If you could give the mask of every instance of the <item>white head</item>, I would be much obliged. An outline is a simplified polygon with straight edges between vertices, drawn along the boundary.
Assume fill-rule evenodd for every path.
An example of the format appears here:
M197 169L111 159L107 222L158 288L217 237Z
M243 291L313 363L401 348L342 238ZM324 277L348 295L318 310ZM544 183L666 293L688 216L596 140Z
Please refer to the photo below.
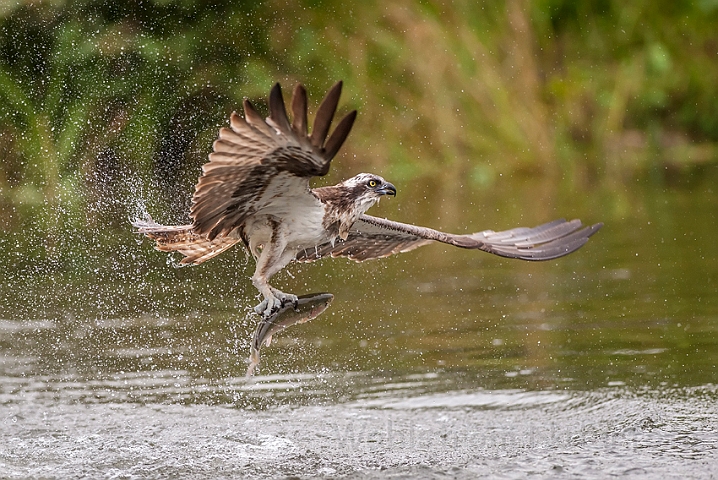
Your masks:
M397 192L395 186L377 175L366 173L361 173L351 178L346 180L340 184L345 189L347 199L353 201L355 209L363 213L380 200L383 196L388 195L395 196Z

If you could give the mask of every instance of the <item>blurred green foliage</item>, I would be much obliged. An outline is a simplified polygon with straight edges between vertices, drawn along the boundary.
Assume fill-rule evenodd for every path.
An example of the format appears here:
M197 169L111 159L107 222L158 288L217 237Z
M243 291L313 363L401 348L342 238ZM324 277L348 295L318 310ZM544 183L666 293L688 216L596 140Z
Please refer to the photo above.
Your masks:
M218 128L247 95L261 106L272 83L280 80L288 91L295 82L304 82L314 105L337 78L346 81L342 109L359 108L359 120L332 177L371 169L396 178L430 177L448 187L465 178L476 188L489 188L499 175L533 174L577 188L592 185L616 185L646 174L659 178L716 164L718 157L718 0L687 2L644 0L633 1L511 0L504 2L365 1L149 1L50 0L2 2L0 14L0 228L44 239L35 254L52 258L63 243L77 245L88 225L101 232L125 229L127 216L160 203L184 220L192 187Z

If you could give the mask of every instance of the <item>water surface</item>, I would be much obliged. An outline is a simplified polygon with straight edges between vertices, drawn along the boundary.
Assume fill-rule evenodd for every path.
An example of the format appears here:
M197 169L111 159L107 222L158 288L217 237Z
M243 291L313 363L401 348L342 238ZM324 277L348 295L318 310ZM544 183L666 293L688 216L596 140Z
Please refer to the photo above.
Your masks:
M0 287L0 477L106 477L371 476L379 478L492 477L574 477L709 478L717 476L718 418L718 263L713 239L718 238L718 201L710 185L680 189L646 188L620 193L559 194L534 203L535 185L518 186L506 193L463 191L426 204L420 196L381 204L380 214L459 232L537 224L563 214L607 223L585 248L567 258L538 264L508 260L436 245L381 261L361 264L340 260L293 267L273 283L298 294L330 290L337 298L320 318L277 334L271 346L263 349L258 377L245 379L256 298L247 277L252 268L239 250L200 267L176 269L147 244L137 245L130 236L111 249L101 241L64 265L33 265L27 259L12 261L11 235L4 239L4 279Z

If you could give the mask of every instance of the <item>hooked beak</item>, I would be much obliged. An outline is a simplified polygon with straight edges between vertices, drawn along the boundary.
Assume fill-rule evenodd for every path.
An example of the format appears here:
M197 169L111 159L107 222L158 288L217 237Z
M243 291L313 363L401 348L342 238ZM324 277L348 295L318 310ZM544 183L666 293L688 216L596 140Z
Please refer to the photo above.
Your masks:
M396 187L392 184L388 182L387 182L377 189L376 190L377 193L381 195L387 195L396 196L397 192Z

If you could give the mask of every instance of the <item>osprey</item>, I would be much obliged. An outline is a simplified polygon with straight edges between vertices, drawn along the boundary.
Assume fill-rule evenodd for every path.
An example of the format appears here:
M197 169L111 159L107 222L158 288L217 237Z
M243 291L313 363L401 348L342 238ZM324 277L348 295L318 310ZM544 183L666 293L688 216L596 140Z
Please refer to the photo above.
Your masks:
M229 128L221 128L195 189L190 212L192 224L177 226L161 226L149 218L133 222L138 232L155 240L157 250L183 254L182 264L201 264L242 241L257 262L252 282L264 299L254 310L266 319L290 303L297 307L298 297L272 287L269 283L271 277L293 261L310 262L326 257L347 257L359 262L408 251L435 241L470 249L479 249L499 256L537 261L558 258L577 250L602 227L601 223L582 228L580 220L558 220L533 228L517 228L500 232L488 230L474 234L458 235L366 215L366 211L383 197L396 195L396 187L378 175L361 173L334 186L310 188L310 179L328 174L331 161L347 138L356 117L356 110L347 114L328 137L343 83L338 81L328 92L318 108L310 135L308 129L306 92L302 84L295 87L291 103L292 119L288 118L280 86L276 83L269 94L269 118L263 119L251 103L244 99L244 119L233 111Z

